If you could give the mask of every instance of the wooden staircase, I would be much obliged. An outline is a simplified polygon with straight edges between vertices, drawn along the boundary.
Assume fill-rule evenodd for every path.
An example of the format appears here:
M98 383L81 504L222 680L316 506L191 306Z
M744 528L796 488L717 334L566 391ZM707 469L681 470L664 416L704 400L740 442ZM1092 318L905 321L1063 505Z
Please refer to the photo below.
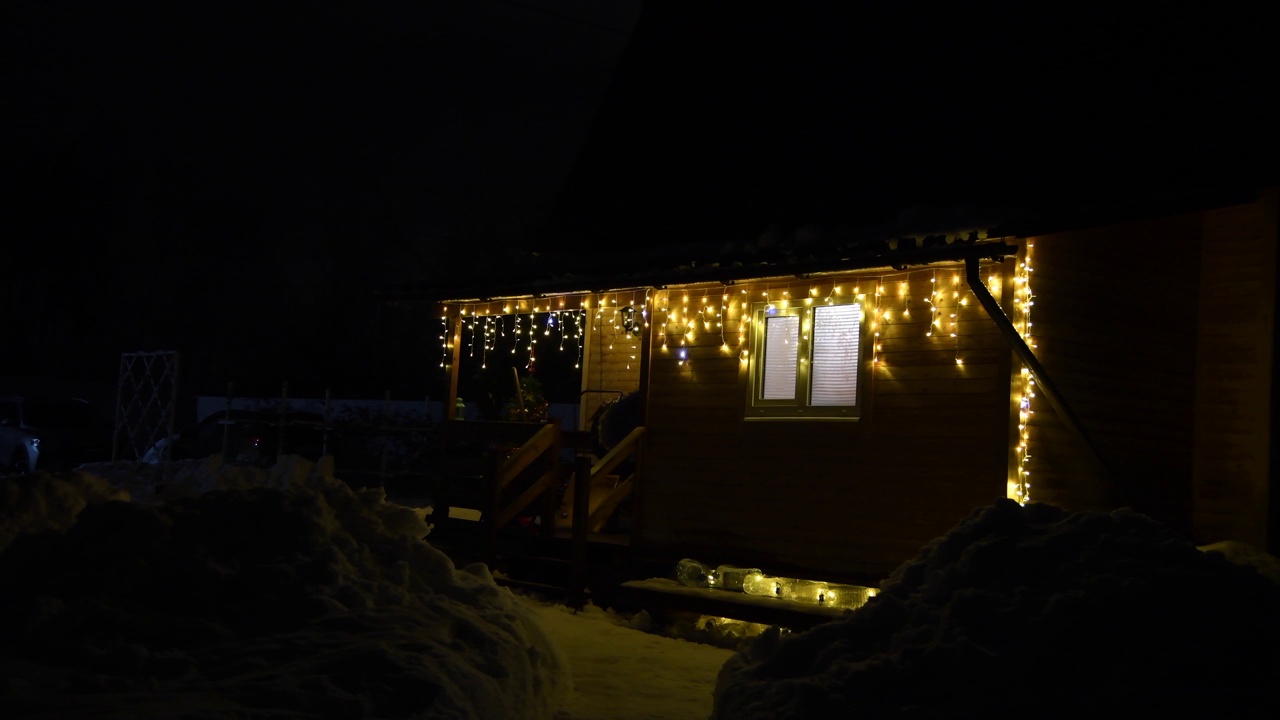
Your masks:
M562 597L571 605L581 606L589 598L605 605L614 588L625 580L631 545L630 530L611 522L620 507L635 494L643 457L644 428L637 428L599 460L590 454L590 443L585 433L561 431L558 423L454 422L444 424L439 435L441 471L431 492L434 510L429 520L436 526L427 540L449 554L458 566L478 561L487 563L500 582Z

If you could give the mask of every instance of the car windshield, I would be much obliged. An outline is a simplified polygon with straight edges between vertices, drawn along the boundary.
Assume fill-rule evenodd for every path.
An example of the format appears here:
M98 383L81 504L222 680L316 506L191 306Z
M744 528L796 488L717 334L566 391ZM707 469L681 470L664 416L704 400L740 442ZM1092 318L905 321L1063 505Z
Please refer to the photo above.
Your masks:
M86 403L72 399L48 398L44 399L29 399L24 402L24 413L26 425L36 427L75 429L90 429L102 427L105 421Z

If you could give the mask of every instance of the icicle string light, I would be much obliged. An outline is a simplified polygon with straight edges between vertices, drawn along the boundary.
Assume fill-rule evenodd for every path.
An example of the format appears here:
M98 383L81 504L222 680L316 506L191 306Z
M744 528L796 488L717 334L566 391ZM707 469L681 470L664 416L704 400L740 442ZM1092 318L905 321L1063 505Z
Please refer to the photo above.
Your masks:
M449 332L449 320L446 306L441 317L441 324L442 326L440 338L441 342L441 358L439 367L446 368L450 347L448 338Z
M951 268L920 268L863 276L846 285L833 281L790 280L745 284L736 288L708 287L626 291L596 295L484 302L444 312L441 338L442 366L447 366L453 338L449 318L461 315L464 340L485 369L489 352L501 347L522 358L527 368L535 367L538 341L564 352L576 341L575 370L583 367L587 331L598 331L603 351L628 353L622 362L631 370L640 359L641 330L655 320L654 359L667 358L687 367L695 347L716 347L725 356L737 355L744 368L749 363L752 310L758 302L783 310L797 306L831 305L849 300L861 300L871 348L868 360L877 367L887 367L888 354L909 327L925 338L948 338L928 344L947 353L960 373L965 366L964 343L959 331L969 299L960 275ZM1020 292L1029 292L1028 271L1020 267ZM1019 300L1019 310L1028 313L1022 321L1028 331L1030 300ZM990 281L999 286L995 274Z
M1023 365L1020 369L1020 381L1018 405L1018 443L1015 449L1017 461L1015 475L1009 482L1008 496L1023 505L1031 502L1031 486L1029 464L1032 457L1030 450L1031 441L1030 430L1031 419L1034 413L1035 381L1027 367ZM1035 297L1031 287L1033 243L1028 242L1025 246L1022 259L1018 264L1014 279L1014 326L1028 346L1034 350L1037 346L1034 337L1031 313Z
M904 323L922 329L923 336L944 338L951 341L937 348L945 350L958 370L965 366L964 343L960 335L965 309L969 304L969 293L959 273L951 272L949 288L936 269L903 271L873 276L864 276L851 287L835 283L767 282L753 283L734 290L699 288L663 290L653 295L654 311L657 321L655 350L679 364L687 365L692 346L700 345L699 334L711 333L723 354L737 353L744 366L749 362L749 332L752 309L757 305L781 311L797 305L834 304L849 296L865 303L864 319L872 336L871 362L883 366L892 344L891 331L894 325ZM917 299L928 305L928 317L918 317ZM930 291L920 293L917 283L928 279Z
M882 311L880 306L882 293L882 279L877 278L875 282L873 319L871 324L873 348L872 359L873 365L877 365L881 362L880 353L882 349L881 336Z

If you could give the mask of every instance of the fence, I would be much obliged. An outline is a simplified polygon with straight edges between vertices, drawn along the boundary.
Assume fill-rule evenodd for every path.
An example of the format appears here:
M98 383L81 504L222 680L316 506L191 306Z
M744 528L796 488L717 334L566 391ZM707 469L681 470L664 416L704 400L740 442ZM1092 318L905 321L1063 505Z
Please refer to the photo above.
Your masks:
M444 402L425 397L420 400L395 399L388 391L381 400L334 398L329 390L320 398L290 397L287 383L283 384L279 398L239 397L234 394L234 385L229 383L226 396L195 396L197 423L219 422L227 431L250 414L270 424L275 436L274 449L276 458L298 450L287 440L299 432L321 433L325 452L333 455L336 475L354 486L382 485L392 491L411 493L435 472L439 453L438 430L445 418ZM576 429L579 406L572 404L552 404L548 414L568 430ZM474 421L478 413L469 407L464 416ZM227 455L226 435L221 450Z

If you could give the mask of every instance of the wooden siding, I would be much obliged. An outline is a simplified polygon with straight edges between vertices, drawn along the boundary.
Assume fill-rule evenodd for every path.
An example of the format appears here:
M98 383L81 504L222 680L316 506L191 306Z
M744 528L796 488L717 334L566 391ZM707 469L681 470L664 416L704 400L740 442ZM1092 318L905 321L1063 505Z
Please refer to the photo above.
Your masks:
M592 417L600 405L617 397L619 393L631 393L639 388L642 363L640 337L626 333L622 326L623 319L622 308L629 306L637 310L636 319L641 319L640 312L645 306L647 294L644 290L620 293L610 293L592 296L590 300L591 310L588 316L584 349L585 360L582 376L582 399L580 409L580 428L589 429Z
M735 563L830 577L880 578L976 508L1005 495L1008 450L1010 349L962 282L963 268L943 268L745 284L725 287L678 288L657 292L648 399L648 445L640 498L645 520L640 537L641 551L656 557L695 556L712 563ZM744 420L749 372L738 340L743 305L768 298L796 302L859 289L868 295L868 325L874 317L874 288L881 279L885 288L879 305L891 318L879 327L880 361L864 383L868 403L861 421ZM927 336L931 308L924 300L935 288L941 291L943 331ZM956 312L956 338L949 333L950 313ZM728 302L723 329L715 314ZM697 322L692 338L687 333L689 315ZM683 340L687 355L684 364L677 355ZM999 264L987 271L1002 276Z
M1267 547L1272 350L1274 340L1276 219L1274 201L1028 239L1033 255L1033 329L1039 358L1101 453L1112 477L1124 485L1105 482L1085 461L1080 445L1043 401L1037 404L1031 424L1031 499L1074 509L1107 509L1130 504L1201 542L1233 539Z
M1199 215L1186 215L1027 239L1034 269L1030 282L1036 300L1031 317L1037 355L1070 408L1094 442L1114 482L1105 481L1087 461L1084 450L1043 400L1035 403L1031 425L1031 499L1073 509L1110 509L1127 504L1184 530L1188 528L1194 391L1198 271L1201 243Z
M1204 215L1199 311L1196 317L1200 340L1197 351L1193 485L1194 498L1193 537L1201 544L1233 539L1267 550L1270 479L1271 424L1277 229L1275 192L1265 202L1213 211Z

